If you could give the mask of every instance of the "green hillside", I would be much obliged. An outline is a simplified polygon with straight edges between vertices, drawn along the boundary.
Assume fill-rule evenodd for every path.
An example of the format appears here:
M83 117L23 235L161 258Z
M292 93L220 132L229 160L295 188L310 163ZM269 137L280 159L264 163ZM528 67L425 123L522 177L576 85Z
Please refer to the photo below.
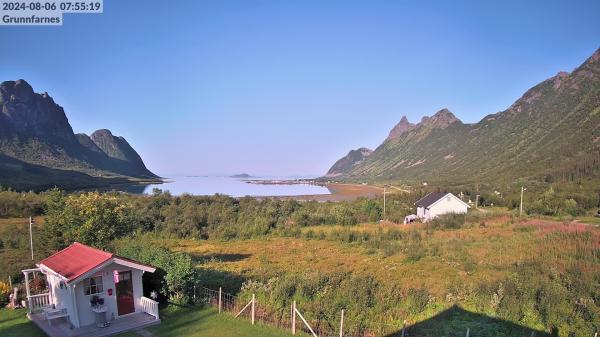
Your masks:
M550 181L563 179L568 180L575 176L597 176L600 158L600 49L579 67L570 73L562 72L530 89L507 110L487 116L476 124L463 124L445 109L415 125L411 125L389 138L361 163L339 176L335 180L376 182L395 181L410 183L430 182L445 183L509 182L518 179L532 179Z

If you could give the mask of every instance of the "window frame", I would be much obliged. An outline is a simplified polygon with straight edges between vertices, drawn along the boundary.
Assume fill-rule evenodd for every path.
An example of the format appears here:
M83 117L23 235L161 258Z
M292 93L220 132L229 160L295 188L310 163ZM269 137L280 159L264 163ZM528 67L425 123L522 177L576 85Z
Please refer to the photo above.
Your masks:
M83 291L85 296L92 296L97 295L103 293L104 289L103 284L103 279L101 274L97 275L95 275L90 277L83 280ZM91 292L93 288L95 288L95 292ZM96 282L92 284L91 285L92 281Z

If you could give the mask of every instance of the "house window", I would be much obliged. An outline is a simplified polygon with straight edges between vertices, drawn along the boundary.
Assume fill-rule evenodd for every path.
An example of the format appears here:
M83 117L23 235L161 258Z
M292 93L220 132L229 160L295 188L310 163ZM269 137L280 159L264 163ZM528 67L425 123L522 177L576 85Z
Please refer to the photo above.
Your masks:
M87 295L92 295L102 293L103 289L102 276L96 276L89 278L85 279L83 283L84 285L84 294Z

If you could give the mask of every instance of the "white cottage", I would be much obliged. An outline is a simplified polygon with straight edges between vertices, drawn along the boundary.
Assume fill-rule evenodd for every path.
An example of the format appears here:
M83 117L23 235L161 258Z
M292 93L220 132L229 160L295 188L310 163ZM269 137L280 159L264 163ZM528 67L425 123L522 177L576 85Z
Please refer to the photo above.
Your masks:
M451 193L442 192L444 193L430 193L416 202L417 210L417 217L425 222L429 221L440 215L453 213L456 214L465 214L470 206Z
M157 302L143 296L142 275L146 272L154 272L156 268L75 242L68 247L44 259L37 264L37 268L23 271L26 279L26 288L30 313L29 317L45 331L49 335L62 335L58 326L53 327L53 321L63 317L69 327L68 335L77 335L77 330L81 328L84 336L92 333L84 327L103 328L108 333L118 327L117 331L123 331L139 327L149 322L155 324L159 322ZM47 293L35 295L30 294L28 278L31 272L44 274L49 288ZM38 321L45 321L41 326Z

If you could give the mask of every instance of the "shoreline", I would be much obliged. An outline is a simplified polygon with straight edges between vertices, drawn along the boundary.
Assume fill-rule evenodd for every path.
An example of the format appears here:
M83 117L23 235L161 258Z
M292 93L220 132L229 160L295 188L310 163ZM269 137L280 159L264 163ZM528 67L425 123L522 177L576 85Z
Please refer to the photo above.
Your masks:
M312 184L326 187L330 193L328 194L304 195L280 196L266 196L254 197L258 199L271 199L286 200L307 201L330 202L351 201L362 197L372 199L382 196L383 188L378 186L346 183L321 183L312 181Z

